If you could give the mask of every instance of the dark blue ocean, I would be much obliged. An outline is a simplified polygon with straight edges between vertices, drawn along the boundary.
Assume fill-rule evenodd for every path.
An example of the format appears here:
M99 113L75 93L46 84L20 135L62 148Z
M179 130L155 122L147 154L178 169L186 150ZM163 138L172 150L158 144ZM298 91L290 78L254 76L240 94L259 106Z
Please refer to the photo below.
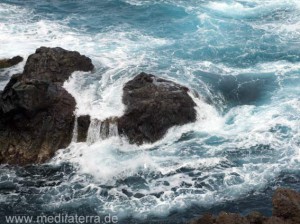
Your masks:
M46 164L24 167L0 166L0 215L2 219L6 215L55 215L59 214L80 215L117 215L120 223L182 223L206 212L218 213L222 210L246 214L255 209L267 215L272 213L271 198L275 189L280 186L300 190L300 1L295 0L88 0L0 0L0 59L20 55L26 58L41 46L55 47L59 46L69 50L75 50L91 58L96 68L92 73L75 72L63 86L77 99L76 115L89 114L93 118L103 119L122 115L124 108L122 101L122 86L139 72L147 72L183 84L198 93L199 97L192 96L197 104L198 119L194 123L170 129L164 138L156 143L139 146L128 144L127 140L115 135L103 140L96 136L91 126L87 143L72 143L68 148L59 150L54 158ZM15 67L0 72L0 91L4 88L11 75L23 70L25 61Z

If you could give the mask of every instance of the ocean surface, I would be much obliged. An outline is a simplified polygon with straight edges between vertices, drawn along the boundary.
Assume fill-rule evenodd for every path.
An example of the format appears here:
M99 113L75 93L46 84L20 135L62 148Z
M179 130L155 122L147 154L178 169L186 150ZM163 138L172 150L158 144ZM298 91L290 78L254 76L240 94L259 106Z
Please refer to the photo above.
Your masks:
M96 69L90 73L75 72L64 86L77 99L76 115L89 114L93 118L103 119L122 115L124 107L121 101L123 84L142 71L180 83L199 93L200 98L194 98L197 104L198 118L195 123L173 128L158 142L141 146L131 145L123 138L115 136L105 139L90 137L87 143L72 143L68 148L59 150L54 158L46 164L21 168L4 165L0 165L0 215L25 215L54 214L103 215L112 214L118 216L119 223L182 223L207 211L215 214L223 210L245 214L255 209L266 215L271 215L271 198L274 190L280 186L300 190L300 0L294 0L86 0L38 0L0 0L0 59L20 55L26 58L40 46L57 47L78 51L92 59ZM23 70L24 62L10 69L0 71L0 90L4 88L11 75Z

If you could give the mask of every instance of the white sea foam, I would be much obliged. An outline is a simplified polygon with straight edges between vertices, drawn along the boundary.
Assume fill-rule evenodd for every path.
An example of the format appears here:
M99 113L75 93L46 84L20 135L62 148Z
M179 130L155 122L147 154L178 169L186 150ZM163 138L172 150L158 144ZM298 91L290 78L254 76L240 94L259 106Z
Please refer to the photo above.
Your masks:
M106 74L101 74L93 73L95 74L87 73L75 72L69 80L65 82L64 87L75 97L77 104L77 108L76 112L77 116L89 114L92 118L96 118L100 120L103 120L109 117L118 116L123 114L124 107L122 103L122 97L123 79L114 80L106 81ZM106 85L102 83L105 81Z
M145 218L148 214L167 215L169 210L185 208L192 203L206 205L242 196L252 189L258 190L262 188L277 175L285 167L290 166L290 161L288 156L293 150L297 150L295 142L287 142L280 131L269 132L271 128L275 128L279 125L291 128L293 133L297 133L297 123L291 121L289 116L280 116L285 112L285 107L273 105L259 108L252 106L242 106L234 108L224 117L220 116L213 106L209 105L195 98L200 115L196 123L184 125L184 126L171 128L164 138L156 143L141 146L129 145L126 140L119 137L114 137L99 141L89 146L84 143L72 144L67 152L61 150L53 161L70 161L79 167L79 174L92 174L97 183L116 186L107 193L116 199L111 202L104 202L103 209L111 212L112 206L117 214L122 215L124 211L132 213L138 218ZM236 149L242 154L252 154L251 148L260 145L267 145L271 148L266 150L265 155L257 157L253 156L242 156L241 160L246 162L241 166L233 166L223 155L234 153ZM183 135L191 131L203 133L204 137L191 140L203 146L205 151L203 155L191 155L190 150L194 150L189 141L175 142ZM147 187L138 189L126 184L118 185L117 181L124 180L131 177L147 178ZM182 173L177 170L187 169L194 173L201 171L199 178L203 178L201 191L195 186L200 183L188 173ZM220 145L208 145L204 143L213 135L227 140ZM144 198L129 198L121 192L123 188L130 192L146 194ZM159 199L149 194L164 192ZM285 102L289 106L295 106L295 102ZM163 176L151 179L151 175ZM186 187L183 183L192 187ZM227 123L228 119L233 122ZM176 191L171 189L177 187ZM150 175L149 180L146 175Z
M211 1L206 5L207 8L212 10L216 12L222 13L223 15L237 18L242 17L250 17L254 16L255 17L265 15L273 11L280 10L280 9L287 10L292 9L295 7L299 7L299 1L295 0L280 0L272 1L268 0L258 1L259 0L253 1L245 0L243 1L229 1L225 2Z
M23 8L4 4L0 4L0 9L7 14L0 16L0 21L4 21L0 26L0 38L1 46L0 57L8 57L18 55L25 57L34 52L37 47L44 46L54 47L58 46L72 50L76 50L91 57L96 67L96 72L92 73L87 73L75 72L68 82L65 83L65 87L75 98L77 102L77 115L88 114L95 118L102 119L112 116L120 116L123 112L123 106L121 102L122 86L131 77L140 71L139 66L145 62L145 53L151 58L151 52L156 48L165 45L170 44L170 40L161 39L147 36L135 30L123 31L114 30L94 35L90 35L68 27L65 21L54 21L42 20L36 21L32 19L33 15L32 12ZM10 70L9 76L16 71L22 71L25 62L15 68ZM0 83L0 89L3 89L10 77L5 81ZM9 13L8 17L4 16Z

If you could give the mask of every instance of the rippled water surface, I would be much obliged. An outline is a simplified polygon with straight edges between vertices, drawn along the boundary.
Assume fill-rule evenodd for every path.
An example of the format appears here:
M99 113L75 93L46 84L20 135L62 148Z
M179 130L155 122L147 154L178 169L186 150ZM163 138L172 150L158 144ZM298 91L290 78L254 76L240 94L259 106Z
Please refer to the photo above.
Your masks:
M170 129L164 138L155 144L139 146L129 145L126 140L116 136L91 143L73 143L66 149L59 150L56 156L48 164L22 168L2 165L0 171L0 214L56 214L61 213L91 215L116 214L123 223L143 223L167 220L173 223L180 223L206 211L217 213L222 210L246 213L255 209L267 215L271 213L271 194L278 185L300 190L300 119L300 3L296 0L231 0L219 1L197 0L136 0L34 1L0 0L0 57L10 57L21 54L25 58L41 46L60 47L77 51L90 57L97 68L92 74L75 72L65 84L65 88L76 98L78 107L76 115L89 114L94 118L102 119L122 115L124 108L121 101L123 84L142 71L181 83L198 92L201 98L194 98L197 104L198 118L195 123ZM4 88L11 75L22 71L25 62L9 70L0 71L0 90Z

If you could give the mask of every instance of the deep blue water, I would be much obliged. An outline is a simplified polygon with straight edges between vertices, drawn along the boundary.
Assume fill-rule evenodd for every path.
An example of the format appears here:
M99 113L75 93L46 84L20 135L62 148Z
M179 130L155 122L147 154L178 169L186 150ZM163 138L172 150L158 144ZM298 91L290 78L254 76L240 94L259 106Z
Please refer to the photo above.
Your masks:
M223 210L246 214L256 209L267 215L271 215L271 197L275 189L280 186L300 190L300 98L300 3L296 0L227 0L223 1L179 0L72 0L34 1L0 0L0 57L9 57L19 55L26 57L41 46L60 47L71 50L76 50L92 58L96 71L89 74L75 73L64 86L76 98L78 106L76 114L89 114L94 118L102 119L123 114L124 107L121 102L123 84L141 71L148 72L183 84L199 94L200 98L194 98L197 103L198 119L196 123L174 128L160 141L152 145L138 146L129 145L126 140L115 137L90 143L73 143L66 149L61 149L53 160L44 165L22 168L2 165L0 172L0 216L15 214L31 215L64 213L71 214L94 215L114 214L119 216L120 223L143 223L156 222L182 223L207 211L217 213ZM12 74L22 71L25 62L9 70L0 71L0 90L4 87Z

